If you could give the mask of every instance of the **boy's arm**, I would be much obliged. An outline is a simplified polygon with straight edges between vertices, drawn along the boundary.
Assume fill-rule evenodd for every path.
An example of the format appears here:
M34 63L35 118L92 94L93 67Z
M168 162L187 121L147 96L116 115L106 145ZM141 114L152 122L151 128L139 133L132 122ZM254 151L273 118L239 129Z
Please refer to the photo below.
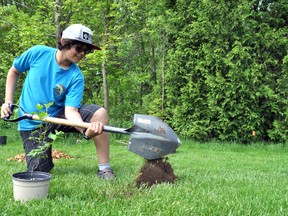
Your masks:
M10 109L9 105L13 103L14 99L14 94L16 87L18 79L21 73L13 66L9 69L7 76L6 82L5 101L1 108L1 118L7 117L12 113Z

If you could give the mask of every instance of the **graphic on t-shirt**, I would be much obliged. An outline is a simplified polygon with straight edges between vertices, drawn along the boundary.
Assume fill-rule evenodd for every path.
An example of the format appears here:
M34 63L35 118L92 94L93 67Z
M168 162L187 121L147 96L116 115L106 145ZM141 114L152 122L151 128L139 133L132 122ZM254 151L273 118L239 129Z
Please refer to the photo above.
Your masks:
M56 85L56 89L55 90L57 95L61 95L65 90L65 86L62 84L56 84L55 87Z

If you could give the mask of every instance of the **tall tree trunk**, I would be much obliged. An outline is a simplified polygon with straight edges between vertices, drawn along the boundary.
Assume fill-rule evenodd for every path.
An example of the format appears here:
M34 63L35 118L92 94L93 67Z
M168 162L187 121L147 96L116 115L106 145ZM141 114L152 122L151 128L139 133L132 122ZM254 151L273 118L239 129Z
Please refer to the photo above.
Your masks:
M151 45L152 60L151 58L151 78L154 86L155 85L157 84L157 66L155 52L155 47L153 42Z
M104 57L102 59L102 72L103 82L104 100L104 106L106 109L108 113L109 111L109 97L108 84L107 79L106 62L106 56L104 52ZM103 21L104 27L104 31L103 40L105 47L108 42L107 24L105 18L104 19L104 23Z
M106 63L105 58L103 58L102 63L102 70L103 82L104 98L104 106L106 109L108 113L109 110L109 96L108 85L107 78L106 73L107 75L106 67Z
M57 46L57 42L60 40L61 36L61 32L60 19L61 11L60 13L61 5L61 0L55 0L55 19L56 35L56 48Z
M166 36L167 38L165 31L163 34L162 52L162 115L164 115L165 103L165 54L166 50L165 46L166 42Z

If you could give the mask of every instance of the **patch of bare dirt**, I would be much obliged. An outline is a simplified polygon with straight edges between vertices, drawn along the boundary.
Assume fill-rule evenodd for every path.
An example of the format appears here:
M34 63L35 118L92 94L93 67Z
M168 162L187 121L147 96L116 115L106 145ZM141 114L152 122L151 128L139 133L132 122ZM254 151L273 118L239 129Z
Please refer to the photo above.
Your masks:
M158 158L160 159L150 160L146 160L146 161L142 167L139 172L139 174L136 179L136 185L139 189L142 185L149 187L150 187L155 184L166 183L174 183L177 177L174 173L174 172L171 165L170 164L167 160L169 160L166 158Z
M70 156L61 151L57 150L52 150L52 157L54 160L65 159L72 159L74 158ZM25 162L26 160L25 152L20 154L13 157L8 158L7 160L10 161Z

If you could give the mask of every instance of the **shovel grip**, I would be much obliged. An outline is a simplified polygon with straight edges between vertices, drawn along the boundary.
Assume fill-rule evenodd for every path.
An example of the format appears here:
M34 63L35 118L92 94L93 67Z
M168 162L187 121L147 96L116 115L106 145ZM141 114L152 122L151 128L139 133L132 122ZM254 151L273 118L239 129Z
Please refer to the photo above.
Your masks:
M105 132L109 132L123 134L129 134L129 132L127 132L127 130L128 129L115 127L104 125L103 129Z

